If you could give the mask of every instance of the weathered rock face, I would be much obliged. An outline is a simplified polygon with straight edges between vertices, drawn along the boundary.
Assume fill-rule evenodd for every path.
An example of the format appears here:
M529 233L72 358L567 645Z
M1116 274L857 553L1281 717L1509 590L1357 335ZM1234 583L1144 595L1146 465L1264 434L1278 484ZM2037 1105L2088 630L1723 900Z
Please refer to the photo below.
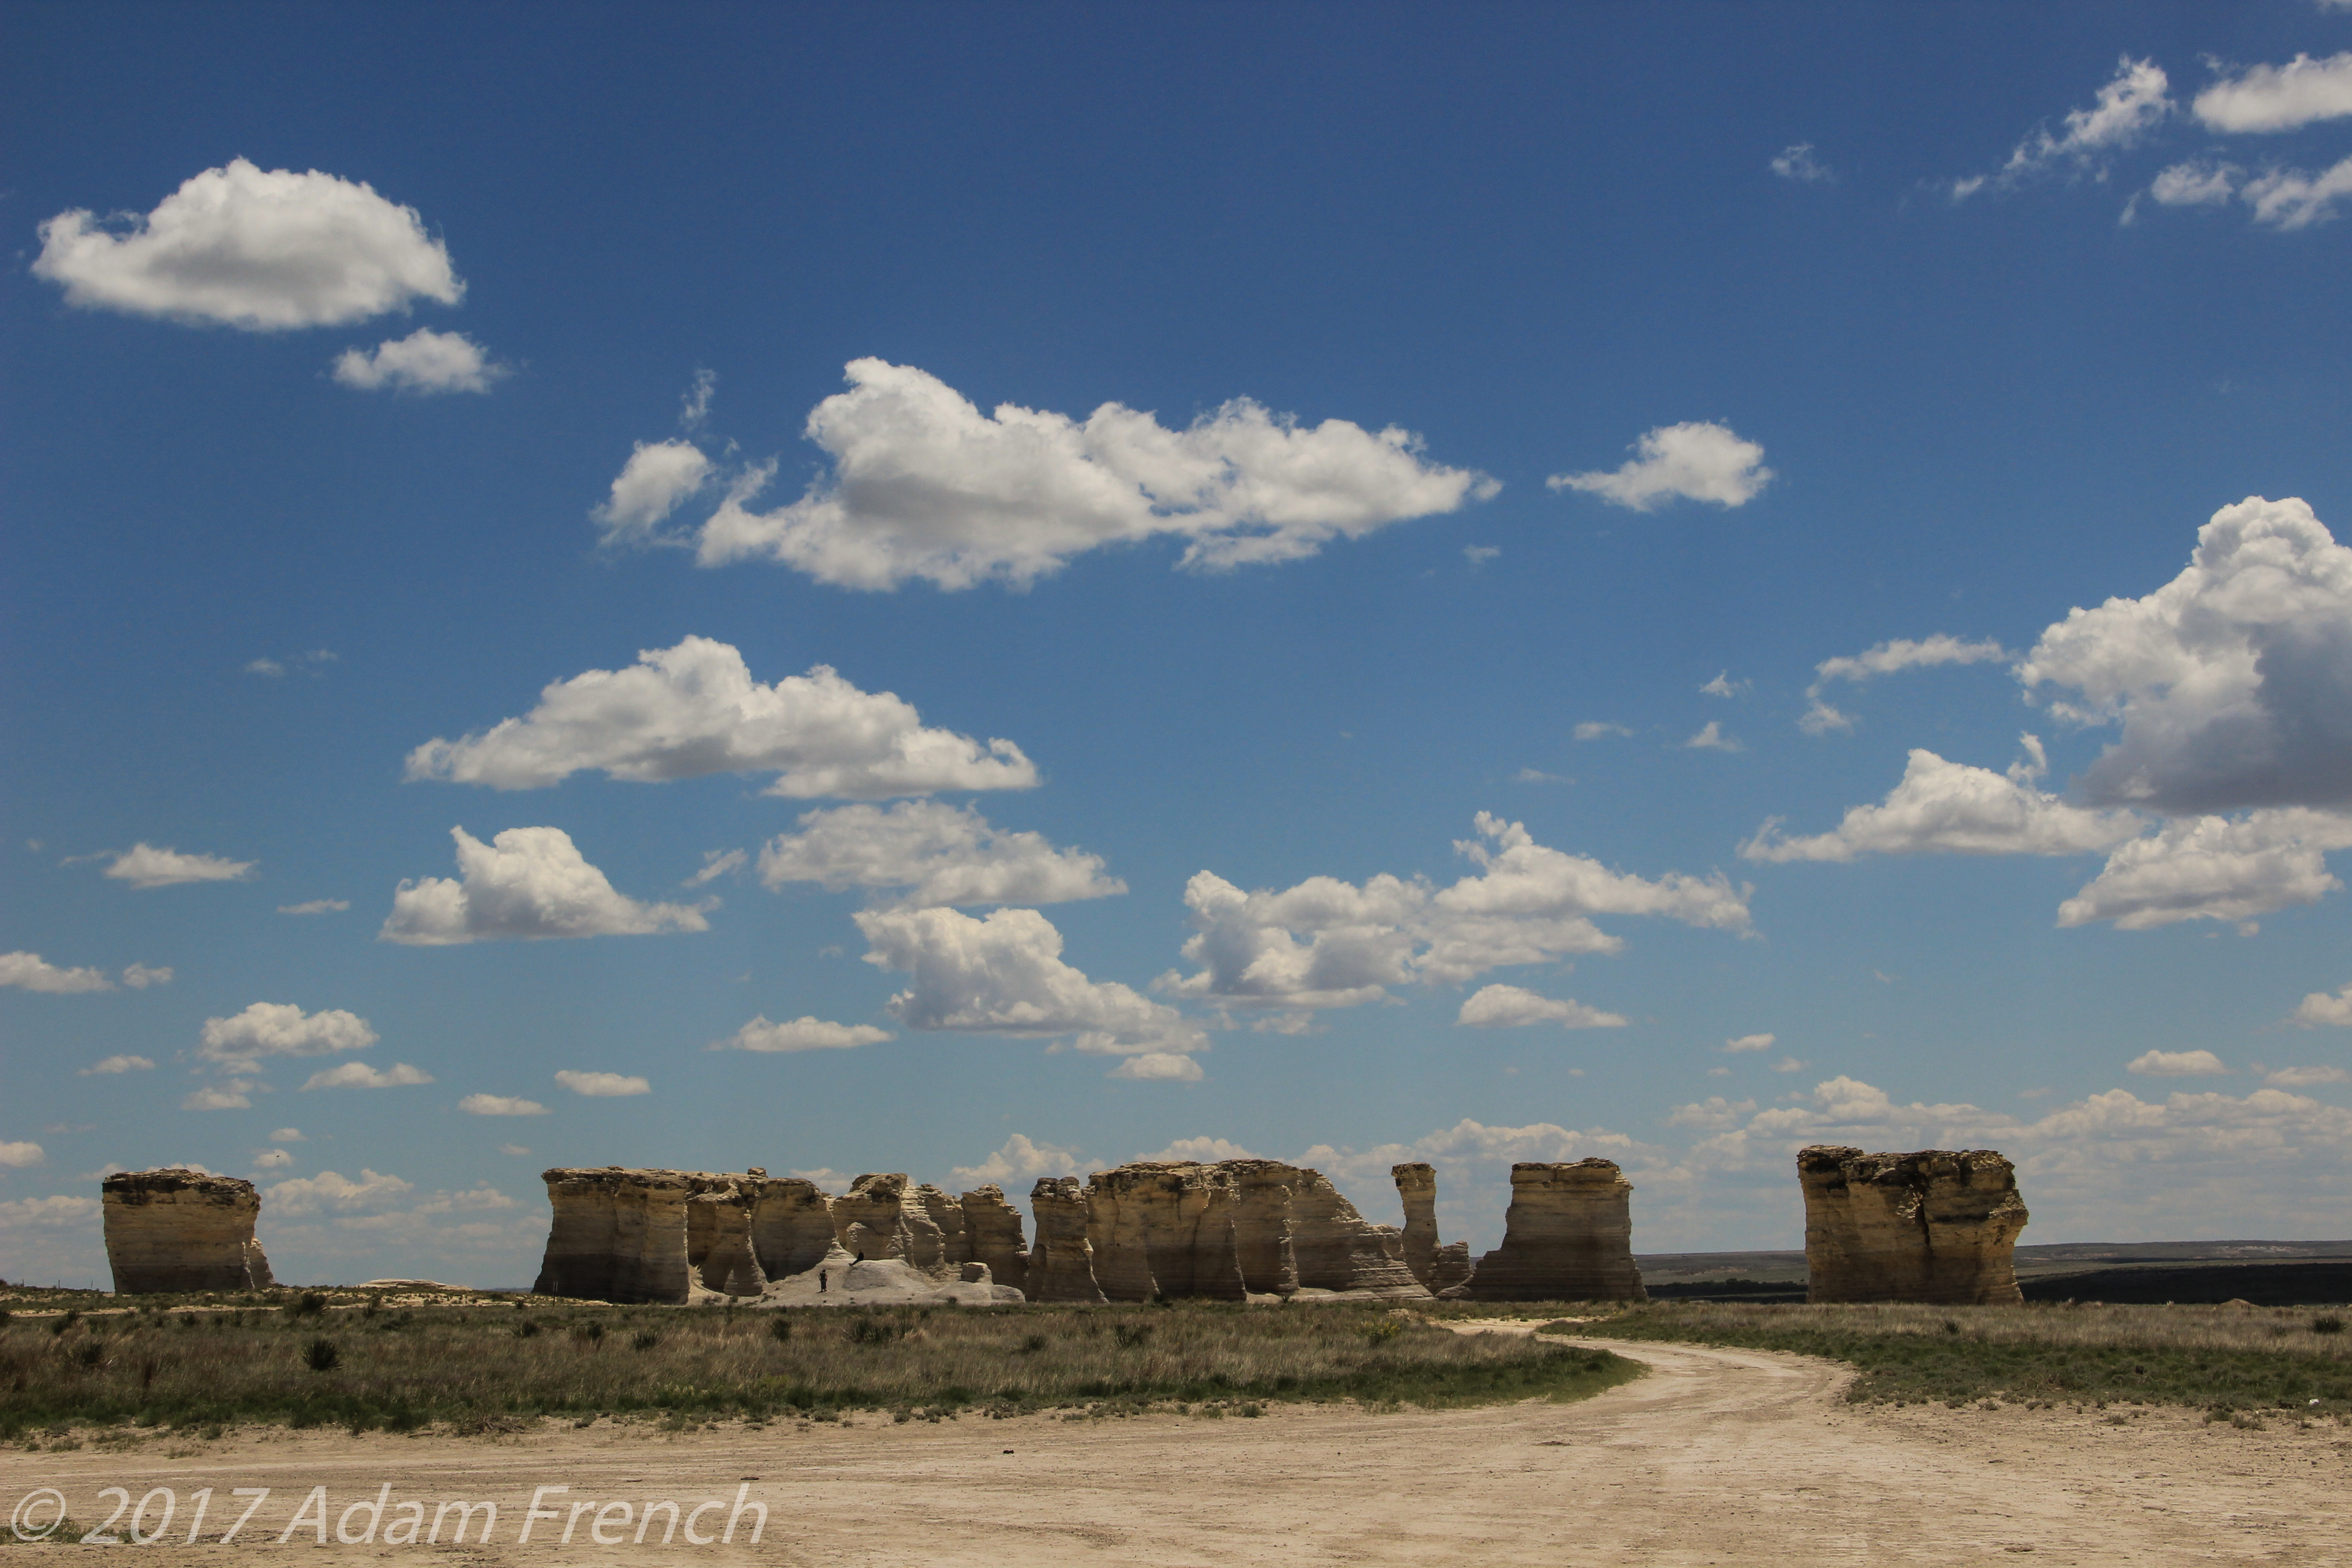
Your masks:
M838 1243L856 1258L884 1258L906 1257L911 1240L905 1200L909 1179L902 1173L868 1173L856 1176L849 1192L832 1201L832 1215Z
M1244 1274L1252 1290L1348 1292L1376 1297L1420 1298L1428 1294L1406 1264L1400 1234L1393 1227L1369 1223L1319 1171L1269 1160L1234 1160L1213 1168L1231 1173L1239 1189L1242 1212L1248 1216L1252 1245L1244 1255Z
M102 1183L104 1236L117 1294L196 1291L243 1291L271 1288L274 1282L266 1258L253 1234L260 1199L252 1183L174 1168L110 1175Z
M1797 1162L1806 1204L1809 1302L1895 1301L1942 1304L2014 1304L2022 1300L2012 1264L2014 1245L2029 1216L2016 1188L2013 1165L1990 1150L1870 1153L1847 1146L1811 1146L1800 1152Z
M1101 1303L1107 1300L1093 1271L1093 1250L1087 1236L1088 1210L1087 1198L1076 1176L1039 1178L1030 1196L1035 1232L1027 1262L1026 1290L1031 1300Z
M1020 1290L992 1282L983 1265L961 1265L958 1277L943 1282L920 1271L902 1258L857 1259L835 1245L809 1270L771 1283L757 1304L765 1307L843 1307L881 1305L947 1305L982 1306L1017 1304L1025 1299Z
M1480 1259L1461 1292L1472 1300L1647 1300L1630 1249L1630 1196L1633 1189L1615 1163L1590 1157L1575 1163L1521 1163L1512 1166L1512 1201L1507 1213L1505 1244Z
M751 1236L751 1218L757 1200L758 1178L709 1177L689 1177L689 1195L686 1203L688 1272L690 1289L739 1297L756 1297L764 1289L768 1280L755 1254Z
M596 1169L553 1168L543 1173L552 1213L551 1234L534 1293L626 1303L686 1301L689 1291L687 1201L696 1192L690 1174L675 1171L614 1167Z
M1087 1234L1092 1246L1095 1279L1110 1300L1139 1300L1160 1297L1242 1300L1247 1293L1235 1254L1235 1182L1224 1167L1187 1163L1139 1162L1093 1174L1087 1188Z
M960 1199L927 1183L916 1189L909 1209L906 1259L922 1272L934 1279L955 1279L971 1257L967 1222Z
M1465 1240L1443 1245L1436 1249L1427 1287L1433 1295L1466 1284L1473 1275L1474 1266L1469 1255L1469 1243Z
M1391 1174L1402 1201L1406 1221L1402 1238L1404 1261L1417 1281L1430 1289L1439 1241L1434 1212L1436 1185L1433 1168L1427 1163L1412 1163L1392 1165Z
M814 1268L837 1242L829 1197L811 1182L796 1177L763 1177L751 1213L751 1238L754 1253L764 1275L771 1280L784 1279Z
M961 1206L971 1264L987 1268L993 1283L1026 1290L1029 1253L1024 1244L1024 1228L1021 1215L1006 1200L1000 1187L992 1184L962 1194Z

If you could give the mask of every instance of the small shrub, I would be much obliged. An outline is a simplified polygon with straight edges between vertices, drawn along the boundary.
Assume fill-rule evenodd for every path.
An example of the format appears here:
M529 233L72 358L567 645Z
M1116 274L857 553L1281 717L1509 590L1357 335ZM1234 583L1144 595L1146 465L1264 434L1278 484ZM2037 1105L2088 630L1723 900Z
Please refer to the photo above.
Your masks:
M536 1321L525 1320L516 1325L513 1333L517 1338L530 1338L538 1336L542 1331L541 1325Z
M293 1301L289 1303L283 1310L288 1319L294 1320L324 1314L327 1305L327 1299L322 1293L316 1291L305 1291Z
M1033 1353L1046 1350L1050 1342L1046 1335L1040 1333L1032 1333L1024 1336L1021 1343L1022 1352Z
M1121 1347L1132 1349L1139 1348L1148 1343L1151 1334L1151 1326L1141 1324L1132 1325L1121 1324L1114 1331L1116 1341Z
M72 1360L83 1368L93 1369L100 1365L104 1358L104 1345L97 1339L89 1339L77 1345L71 1353Z
M589 1323L574 1326L572 1331L572 1337L575 1343L593 1348L604 1337L605 1331L602 1323Z
M779 1342L790 1342L793 1334L793 1324L789 1318L780 1312L772 1318L769 1329L770 1335Z
M1369 1324L1364 1331L1364 1337L1375 1345L1385 1343L1402 1335L1404 1325L1395 1318L1384 1318Z
M885 1344L899 1338L904 1331L905 1325L875 1317L860 1316L853 1321L846 1335L852 1342L862 1344Z
M69 1309L50 1325L50 1331L53 1335L61 1336L76 1324L81 1315L78 1309Z
M322 1373L333 1370L340 1363L340 1352L333 1342L324 1337L311 1339L303 1352L303 1362L312 1372Z
M656 1332L650 1331L640 1331L634 1335L632 1342L633 1349L641 1352L652 1350L657 1347L661 1342L661 1336Z
M2335 1314L2324 1314L2314 1319L2310 1325L2311 1331L2319 1334L2341 1334L2345 1329L2345 1321L2342 1316Z

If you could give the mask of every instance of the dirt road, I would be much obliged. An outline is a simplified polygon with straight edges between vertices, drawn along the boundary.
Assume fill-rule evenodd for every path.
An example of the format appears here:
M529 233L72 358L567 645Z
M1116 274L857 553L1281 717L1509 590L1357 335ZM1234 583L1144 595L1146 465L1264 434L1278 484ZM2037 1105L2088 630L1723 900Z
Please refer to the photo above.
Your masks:
M643 1562L919 1568L1284 1564L1905 1564L1994 1560L2087 1564L2179 1563L2352 1563L2352 1430L2274 1422L2264 1432L2208 1426L2185 1411L2130 1415L2120 1426L2092 1412L1859 1410L1838 1399L1845 1374L1832 1364L1767 1352L1611 1342L1650 1365L1650 1376L1585 1403L1390 1415L1275 1405L1264 1418L988 1419L892 1426L886 1419L662 1435L644 1426L548 1427L501 1441L310 1433L233 1437L192 1451L174 1436L65 1453L0 1452L0 1507L52 1486L85 1523L105 1518L98 1489L174 1489L175 1521L141 1561L208 1563L320 1551L312 1522L278 1540L313 1487L324 1486L327 1533L362 1534L370 1516L346 1509L389 1496L382 1531L392 1531L404 1500L495 1500L500 1511L488 1545L461 1549L469 1564ZM446 1529L440 1544L330 1545L352 1560L452 1554ZM230 1489L273 1489L233 1544L213 1543L238 1509ZM666 1499L679 1505L710 1545L663 1544ZM196 1488L216 1492L200 1545L185 1545ZM739 1499L771 1510L758 1546L748 1505L737 1515L733 1543L718 1539ZM517 1542L534 1489L549 1517ZM105 1550L9 1547L11 1556Z

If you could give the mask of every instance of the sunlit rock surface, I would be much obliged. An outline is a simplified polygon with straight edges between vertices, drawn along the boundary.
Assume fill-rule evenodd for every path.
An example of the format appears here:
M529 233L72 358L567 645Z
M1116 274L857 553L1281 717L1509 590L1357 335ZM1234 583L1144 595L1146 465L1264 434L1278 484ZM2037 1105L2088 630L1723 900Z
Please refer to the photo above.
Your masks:
M1590 1158L1573 1163L1519 1163L1511 1169L1512 1199L1507 1214L1504 1246L1480 1258L1466 1283L1449 1291L1473 1300L1643 1300L1647 1299L1631 1251L1630 1198L1633 1189L1614 1162Z
M254 1236L260 1197L251 1182L171 1168L109 1175L101 1181L104 1237L117 1293L134 1294L194 1291L241 1291L268 1289L274 1284L267 1259Z
M2014 1243L2029 1219L2010 1160L1990 1150L1867 1153L1854 1147L1816 1145L1801 1150L1797 1163L1806 1205L1810 1302L1911 1302L1942 1304L2016 1304L2022 1300L2014 1268Z

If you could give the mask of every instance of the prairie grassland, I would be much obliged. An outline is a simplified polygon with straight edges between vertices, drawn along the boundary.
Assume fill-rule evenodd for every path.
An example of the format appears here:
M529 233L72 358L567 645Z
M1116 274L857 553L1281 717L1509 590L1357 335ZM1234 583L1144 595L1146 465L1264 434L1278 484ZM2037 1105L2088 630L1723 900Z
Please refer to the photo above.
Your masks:
M246 1421L411 1430L433 1422L476 1429L538 1415L831 1416L848 1409L880 1409L924 1419L974 1407L997 1414L1082 1405L1121 1411L1180 1403L1213 1415L1258 1414L1259 1401L1355 1399L1373 1408L1469 1405L1531 1397L1580 1398L1640 1374L1637 1363L1517 1336L1465 1336L1373 1306L1249 1307L1204 1304L984 1310L903 1308L792 1312L521 1302L503 1307L336 1310L299 1296L274 1309L35 1317L20 1314L0 1325L0 1438L62 1426L223 1426Z
M1865 1401L1964 1403L1983 1398L2029 1404L2153 1404L2200 1406L2218 1415L2268 1408L2337 1416L2352 1415L2352 1337L2335 1309L2028 1304L2021 1307L1936 1307L1904 1305L1801 1305L1675 1302L1640 1307L1601 1322L1564 1325L1568 1330L1617 1338L1693 1342L1796 1352L1850 1363L1862 1370L1847 1397Z

